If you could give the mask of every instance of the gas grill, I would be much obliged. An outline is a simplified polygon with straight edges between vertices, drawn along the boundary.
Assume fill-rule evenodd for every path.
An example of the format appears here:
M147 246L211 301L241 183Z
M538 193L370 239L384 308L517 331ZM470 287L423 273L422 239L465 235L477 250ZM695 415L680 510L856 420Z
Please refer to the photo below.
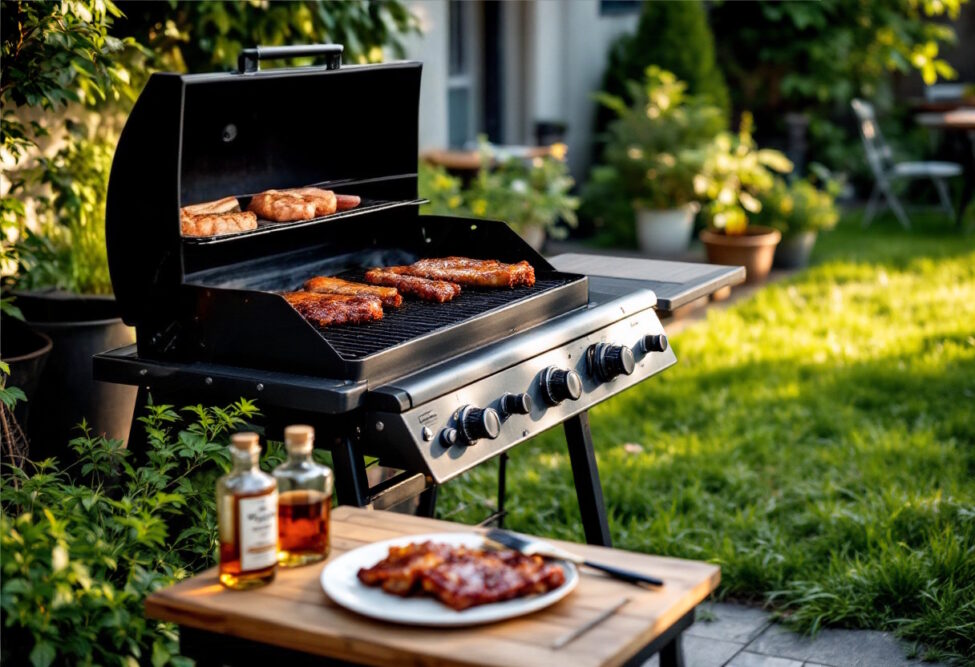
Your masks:
M342 67L340 45L246 49L237 73L195 75L153 74L137 102L119 141L109 185L106 230L111 277L124 321L136 328L137 345L95 356L97 378L140 386L137 413L149 401L183 404L248 396L258 399L270 436L278 435L285 424L300 421L315 425L320 446L331 449L340 503L388 507L420 495L420 511L432 515L438 486L491 459L499 460L499 503L492 520L503 521L505 452L551 427L564 424L587 540L610 544L586 410L677 362L656 313L744 279L741 268L636 263L621 278L616 260L597 262L569 255L548 262L502 222L418 214L416 165L420 63L407 62ZM357 280L366 268L452 255L533 264L538 279L533 287L494 290L467 288L455 300L441 304L410 299L377 322L321 328L303 319L280 295L318 274ZM315 185L363 197L359 208L299 223L260 223L256 230L206 238L181 237L178 208L235 194L243 203L262 190ZM323 55L325 66L258 71L259 59ZM366 457L398 473L372 486L366 473ZM135 421L129 446L138 450L144 437ZM649 284L668 295L660 304ZM684 275L668 283L667 273Z

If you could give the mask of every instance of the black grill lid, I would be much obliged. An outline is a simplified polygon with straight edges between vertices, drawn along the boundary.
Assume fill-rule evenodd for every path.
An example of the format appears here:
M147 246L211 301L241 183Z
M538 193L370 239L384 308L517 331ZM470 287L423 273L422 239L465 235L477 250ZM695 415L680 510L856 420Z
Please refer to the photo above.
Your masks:
M106 211L106 233L113 286L124 320L133 326L152 318L161 303L173 304L188 273L239 260L243 252L223 251L186 257L200 241L180 238L179 207L233 195L244 197L267 189L319 184L365 197L379 209L364 205L355 216L389 208L381 203L415 203L416 194L418 108L421 65L415 61L335 68L335 44L291 49L262 49L262 58L323 54L330 60L323 66L247 72L185 75L168 73L153 73L135 105L120 138L111 172ZM271 246L252 243L248 252L263 254L268 247L282 253L308 242L308 236L281 225ZM327 238L328 217L319 226L318 234Z

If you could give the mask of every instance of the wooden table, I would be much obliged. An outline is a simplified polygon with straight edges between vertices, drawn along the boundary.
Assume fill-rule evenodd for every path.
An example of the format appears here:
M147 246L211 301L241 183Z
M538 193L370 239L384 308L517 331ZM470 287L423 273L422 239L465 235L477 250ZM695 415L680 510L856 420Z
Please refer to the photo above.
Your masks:
M434 149L422 152L420 158L425 161L435 165L443 167L450 171L469 172L475 172L480 169L482 158L480 150L455 150ZM527 146L511 147L499 146L495 148L499 154L491 156L494 161L509 154L527 160L550 155L551 150L550 146Z
M957 221L961 225L966 208L975 194L975 108L969 107L964 107L942 113L928 113L919 115L917 119L919 124L929 128L958 133L967 144L967 154L964 166L964 180L963 189L960 197Z
M336 606L324 594L319 583L322 565L279 571L274 582L266 587L241 592L222 589L215 568L150 596L145 603L147 617L179 624L181 650L200 664L257 664L266 659L281 665L312 664L334 661L373 665L486 665L504 667L548 665L573 666L638 664L659 651L662 667L683 665L679 636L693 621L694 608L718 586L720 568L707 563L637 554L606 548L567 543L557 543L585 557L658 576L666 582L663 588L650 590L614 580L584 568L578 588L564 600L532 615L484 626L445 629L398 626L370 620ZM368 543L405 535L433 532L481 530L469 526L411 516L342 506L332 512L332 556ZM559 650L550 649L551 642L616 604L624 596L632 600L612 617Z

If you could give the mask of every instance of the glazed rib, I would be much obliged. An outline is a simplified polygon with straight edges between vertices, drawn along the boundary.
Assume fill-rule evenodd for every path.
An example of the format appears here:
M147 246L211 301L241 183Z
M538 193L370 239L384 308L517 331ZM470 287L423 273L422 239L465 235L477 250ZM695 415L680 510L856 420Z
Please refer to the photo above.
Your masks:
M458 284L440 280L432 280L415 276L402 274L392 270L381 268L373 268L365 273L365 280L374 285L381 285L395 287L400 293L414 295L421 299L443 303L451 300L460 294L462 288Z
M503 287L532 286L535 282L534 269L526 260L515 264L507 264L494 260L480 260L461 257L447 257L435 259L422 259L408 266L390 267L393 272L437 280L443 280L474 287Z
M306 281L304 285L305 290L312 292L324 294L341 294L355 296L372 296L380 298L384 306L399 307L402 303L402 297L395 287L385 287L347 281L339 278L327 276L316 276Z
M281 294L294 309L306 319L320 326L326 326L344 324L354 324L382 319L383 313L381 300L377 297L328 294L317 294L312 292L296 291Z

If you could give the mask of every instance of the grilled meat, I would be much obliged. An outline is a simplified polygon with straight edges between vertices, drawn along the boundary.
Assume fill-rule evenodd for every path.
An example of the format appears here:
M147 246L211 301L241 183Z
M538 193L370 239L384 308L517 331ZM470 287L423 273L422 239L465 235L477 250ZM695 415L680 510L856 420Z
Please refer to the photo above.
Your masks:
M528 556L509 550L495 552L429 542L390 547L388 556L371 567L358 570L358 579L367 586L381 586L386 592L402 596L418 593L431 596L458 611L477 605L548 592L562 585L565 580L564 570L558 565L546 562L540 556Z
M365 279L368 283L393 287L403 294L410 294L422 299L443 303L451 300L460 294L462 288L458 284L440 280L430 280L425 278L402 274L385 268L373 268L365 273Z
M257 228L257 216L251 212L234 211L222 213L209 213L191 214L181 211L180 220L181 233L183 236L198 237L214 236L252 230Z
M359 206L361 202L360 196L336 194L337 211L343 211L355 208Z
M381 319L383 315L381 299L374 296L359 296L328 294L317 294L312 292L299 291L282 293L282 295L294 309L306 319L320 326L361 323Z
M236 197L230 196L219 200L191 205L181 208L181 212L189 215L210 214L214 214L240 211L240 207L239 202Z
M253 212L263 219L278 222L290 222L308 220L316 218L317 201L294 194L290 194L285 191L269 190L253 196L248 206L248 210Z
M334 191L311 187L284 190L279 191L287 195L294 195L315 203L315 213L314 217L322 217L336 212L337 208L337 199Z
M251 230L257 228L257 218L253 213L245 212L241 213L239 203L236 197L227 197L220 200L184 206L180 210L180 223L182 235L195 237L212 236Z
M380 298L384 306L399 307L402 303L402 297L395 287L385 287L347 281L339 278L327 276L316 276L306 281L304 285L305 290L312 292L324 294L342 294L356 296L374 296Z
M443 280L474 287L501 287L532 286L535 282L535 270L526 260L515 264L507 264L494 260L480 260L461 257L449 257L434 259L422 259L408 266L389 267L388 271L437 280Z

